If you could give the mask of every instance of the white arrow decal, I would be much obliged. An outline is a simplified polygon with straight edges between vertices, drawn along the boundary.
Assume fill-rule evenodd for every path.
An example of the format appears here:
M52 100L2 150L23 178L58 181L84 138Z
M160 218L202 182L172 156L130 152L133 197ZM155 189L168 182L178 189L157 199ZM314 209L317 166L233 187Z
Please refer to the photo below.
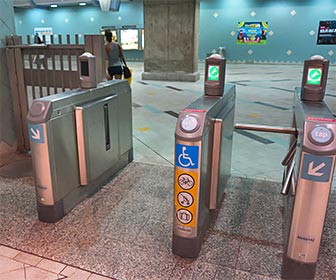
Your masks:
M31 128L31 130L30 128L31 132L32 136L31 134L32 139L39 140L40 140L40 131L39 129L35 129Z
M308 175L314 176L318 176L319 177L323 175L325 173L317 172L321 169L327 165L323 162L314 168L313 166L314 162L313 161L309 163L308 171Z

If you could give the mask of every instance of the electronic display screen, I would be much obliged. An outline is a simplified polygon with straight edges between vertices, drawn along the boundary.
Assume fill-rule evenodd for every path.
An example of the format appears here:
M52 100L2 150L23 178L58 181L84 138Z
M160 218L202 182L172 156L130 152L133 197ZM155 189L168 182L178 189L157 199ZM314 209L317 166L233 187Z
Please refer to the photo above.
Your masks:
M307 85L321 85L322 75L322 70L321 68L313 67L315 68L312 67L308 68L307 79Z
M217 65L209 65L208 68L208 80L211 81L219 81L219 66Z
M89 65L88 61L81 61L80 65L81 67L81 75L84 76L89 76Z
M138 29L123 29L125 30L120 30L120 43L123 49L126 50L138 49L139 47Z

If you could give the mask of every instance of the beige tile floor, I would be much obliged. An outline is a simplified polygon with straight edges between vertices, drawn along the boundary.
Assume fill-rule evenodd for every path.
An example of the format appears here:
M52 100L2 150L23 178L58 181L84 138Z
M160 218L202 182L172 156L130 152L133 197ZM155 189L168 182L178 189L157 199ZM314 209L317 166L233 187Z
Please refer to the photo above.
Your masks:
M0 280L54 280L58 279L79 280L104 280L111 279L96 274L69 266L33 255L0 245Z

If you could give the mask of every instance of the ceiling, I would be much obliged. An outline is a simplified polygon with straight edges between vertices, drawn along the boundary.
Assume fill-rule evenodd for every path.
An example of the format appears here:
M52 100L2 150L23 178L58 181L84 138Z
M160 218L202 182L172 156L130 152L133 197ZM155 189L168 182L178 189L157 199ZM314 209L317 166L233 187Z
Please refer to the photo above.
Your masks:
M78 3L85 3L89 5L99 6L99 0L13 0L13 6L17 8L43 8L50 7L51 4L56 4L59 6L76 6L80 4ZM130 2L134 0L111 0L111 7L115 7L122 2Z

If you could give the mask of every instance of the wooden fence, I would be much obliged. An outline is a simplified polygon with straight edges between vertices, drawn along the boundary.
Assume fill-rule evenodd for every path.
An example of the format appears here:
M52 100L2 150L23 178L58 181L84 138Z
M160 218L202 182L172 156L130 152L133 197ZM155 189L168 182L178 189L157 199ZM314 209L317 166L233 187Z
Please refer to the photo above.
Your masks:
M42 97L63 92L69 89L79 88L80 86L78 57L86 51L90 52L96 56L96 74L98 82L103 80L105 76L104 53L104 45L103 36L99 35L84 35L84 44L78 44L78 36L75 37L75 44L70 44L70 36L66 35L66 44L62 44L62 37L58 36L58 44L53 44L53 36L50 44L30 44L30 36L27 37L28 44L22 44L22 38L19 36L12 36L6 37L6 51L9 73L15 119L18 138L18 150L24 153L30 149L27 123L26 117L33 100Z

